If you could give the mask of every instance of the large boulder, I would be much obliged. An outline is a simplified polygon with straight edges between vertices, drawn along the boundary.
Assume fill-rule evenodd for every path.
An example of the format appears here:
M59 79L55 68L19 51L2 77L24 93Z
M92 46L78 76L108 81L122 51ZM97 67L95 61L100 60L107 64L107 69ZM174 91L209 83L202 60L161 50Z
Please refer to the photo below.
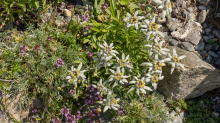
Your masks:
M163 80L159 81L158 86L158 91L162 93L163 93L166 98L169 97L175 100L185 99L189 99L194 98L200 96L206 92L214 89L220 87L220 70L219 70L215 68L211 65L205 62L196 55L195 53L184 50L174 46L170 46L166 47L170 50L171 55L174 47L175 48L178 56L185 55L187 56L183 59L181 61L185 68L185 70L176 67L172 75L171 73L170 75L171 65L167 65L163 67L162 71L164 76Z
M21 100L22 93L21 92L17 93L13 91L12 90L10 94L8 94L4 91L0 91L0 101L0 105L4 105L5 106L4 110L3 107L0 107L0 113L3 115L0 115L0 123L13 123L13 120L20 122L30 123L34 123L35 122L33 118L30 116L32 107L35 106L41 106L42 104L39 99L35 98L35 99L33 98L31 102L24 108L26 109L21 109L19 106L19 102L24 100ZM10 117L6 114L9 113L10 115ZM5 102L3 101L8 100Z
M189 42L196 45L199 44L200 40L201 40L201 36L200 32L202 32L202 28L201 24L192 20L189 20L187 24L182 28L178 29L178 30L171 33L172 37L179 39L181 39L186 42Z

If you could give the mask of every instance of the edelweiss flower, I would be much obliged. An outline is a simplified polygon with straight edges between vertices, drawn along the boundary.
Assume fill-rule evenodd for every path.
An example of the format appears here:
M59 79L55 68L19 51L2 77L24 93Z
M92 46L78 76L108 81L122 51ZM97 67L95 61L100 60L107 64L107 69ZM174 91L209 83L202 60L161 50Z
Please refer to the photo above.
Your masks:
M157 89L157 83L158 81L163 79L165 77L160 75L162 74L160 73L161 74L155 73L148 74L150 73L146 74L147 78L146 77L145 82L151 82L152 85L155 90ZM151 75L152 74L154 75Z
M159 73L162 73L162 66L165 66L165 63L163 62L170 61L170 58L166 58L162 60L159 60L158 55L155 55L155 57L153 61L153 63L147 62L145 62L139 65L143 66L148 65L149 67L149 73L151 71Z
M68 82L72 83L71 82L75 85L75 89L77 86L77 81L82 82L80 81L85 81L86 75L85 77L84 72L87 70L84 70L80 71L81 67L82 67L82 63L81 62L76 70L72 65L71 70L69 73L71 75L66 77L66 80L67 78Z
M113 48L113 43L109 44L111 45L109 47L108 44L104 41L103 45L99 45L102 49L100 52L100 54L106 57L108 56L112 56L117 57L116 54L120 54L115 50L113 50L114 46Z
M96 93L99 94L100 94L107 91L107 87L106 89L105 84L102 84L102 79L100 79L100 82L96 85L93 84L92 86L95 88L96 88L100 91L98 92Z
M107 111L108 109L119 110L117 109L121 106L120 105L116 103L121 100L118 98L116 99L114 95L110 95L112 96L107 96L107 99L103 99L103 101L97 101L97 103L102 104L106 105L105 106L103 112Z
M93 56L92 57L94 61L95 59L96 65L96 66L99 70L101 67L105 67L106 69L106 66L110 66L112 64L108 62L112 57L113 56L106 56L108 57L103 56L99 53L96 53L98 57L97 58Z
M125 55L126 54L122 53L122 57L121 61L118 57L117 59L118 63L117 63L115 67L114 65L114 68L121 67L122 68L122 72L124 75L125 68L129 70L130 70L134 67L129 63L131 62L127 61L129 57L129 56L128 54L126 58L125 59Z
M139 27L143 27L142 31L150 31L146 33L147 39L146 37L146 41L148 41L151 34L154 35L158 34L159 35L163 38L164 38L164 34L161 32L157 30L161 27L163 26L159 24L156 24L155 21L155 15L150 23L150 21L146 19L145 21L144 19L144 24L146 25L142 25Z
M178 56L176 53L175 47L173 50L173 56L171 56L168 52L169 59L170 57L171 62L169 62L172 66L171 70L171 74L172 74L175 68L175 65L179 66L177 67L182 67L185 71L184 67L180 62L180 60L186 57L186 55L183 55L179 57Z
M153 54L157 55L158 58L158 55L165 54L164 55L168 54L164 51L168 51L170 50L166 48L162 48L163 41L164 42L166 41L163 40L158 43L159 37L155 37L157 38L154 38L154 42L156 42L152 45L148 44L144 46L151 47L149 54L150 57L152 54Z
M145 79L143 76L141 80L139 79L135 76L134 77L136 81L130 81L129 84L134 84L136 85L132 87L127 93L127 94L134 90L135 89L136 89L136 93L139 97L139 93L140 91L145 94L146 94L146 93L145 89L146 90L152 91L152 89L146 86L145 85L144 79Z
M137 29L136 30L140 29L138 28L138 24L139 22L138 21L146 17L142 16L136 16L138 15L138 11L136 11L133 17L132 17L130 13L127 13L127 17L123 20L128 21L127 25L127 29L128 28L132 26L133 26Z
M109 76L112 77L107 81L103 84L107 84L105 83L113 81L116 83L114 83L112 88L114 88L117 84L118 86L118 82L120 82L122 84L124 84L124 82L128 83L128 82L125 78L131 77L129 76L123 76L123 72L122 74L119 67L118 66L117 71L115 71L111 69L109 69L114 75Z
M167 0L163 2L164 3L157 8L159 9L163 9L161 16L162 20L164 18L167 13L168 15L169 17L169 15L172 11L171 1L169 0Z

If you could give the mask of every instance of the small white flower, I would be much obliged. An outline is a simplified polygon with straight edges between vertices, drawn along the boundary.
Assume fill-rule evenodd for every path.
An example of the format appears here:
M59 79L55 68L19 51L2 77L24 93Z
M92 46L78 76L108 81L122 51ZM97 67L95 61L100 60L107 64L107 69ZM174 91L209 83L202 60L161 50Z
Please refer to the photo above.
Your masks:
M145 75L148 77L145 79L145 82L151 82L152 85L155 90L157 89L157 83L158 81L163 79L165 77L160 75L162 74L160 73L161 74L155 73L152 72L150 75L149 73ZM152 74L152 75L151 76L151 74Z
M132 26L134 26L136 29L137 31L139 29L138 24L139 22L138 21L146 17L142 16L136 16L138 15L138 11L136 11L134 15L135 16L131 16L131 14L129 13L127 13L127 17L123 20L128 21L127 25L127 29L128 28Z
M68 76L65 78L69 81L68 82L72 83L71 82L77 87L77 81L81 81L85 82L86 75L85 77L84 72L87 70L84 70L80 71L81 67L82 67L82 63L81 62L76 70L72 65L71 70L72 71L69 71L70 76Z
M185 71L183 64L180 63L180 60L186 57L186 55L183 55L179 57L178 56L174 47L173 51L173 55L171 56L168 52L168 55L171 60L169 63L172 65L171 71L171 75L172 74L174 70L176 65L179 67L183 68Z
M129 84L136 84L126 93L128 94L129 93L135 89L136 89L136 93L139 97L140 90L143 94L146 94L146 91L144 90L152 91L152 89L146 86L145 85L144 79L145 79L143 76L141 80L139 79L135 76L134 77L136 81L130 81Z
M97 103L105 105L103 112L105 112L109 109L112 109L117 111L120 106L121 105L117 104L119 100L120 102L120 99L118 98L116 99L114 95L110 95L110 97L108 94L107 99L103 99L103 101L97 101Z
M162 48L162 44L166 41L163 40L158 43L158 40L160 40L159 37L155 37L157 38L154 38L154 42L156 42L152 45L148 44L144 46L150 47L151 47L151 48L149 52L149 56L152 56L153 54L157 55L158 58L158 55L162 55L161 54L165 55L168 54L164 51L168 51L170 50L166 48Z
M114 88L117 84L118 86L118 82L120 82L122 84L124 84L124 82L128 83L128 81L124 78L128 78L131 76L123 76L123 72L122 74L119 67L118 66L117 71L115 71L111 69L108 69L114 74L110 76L110 78L105 84L108 82L109 82L113 81L114 83L112 88Z
M96 85L92 84L93 87L98 89L100 91L98 92L96 93L98 94L105 93L107 91L107 87L106 89L105 84L102 84L102 79L100 79L100 82Z
M145 62L139 65L143 66L147 66L145 65L149 66L149 73L151 71L159 73L162 73L162 66L165 66L165 62L168 61L170 61L170 58L166 58L162 60L159 60L158 55L155 55L155 57L153 61L153 63L149 62Z
M161 16L162 20L166 15L167 13L169 17L170 13L171 15L172 10L171 1L169 0L167 0L162 3L164 4L161 4L158 8L158 9L162 9L163 10Z
M147 38L146 39L147 42L149 39L151 34L154 35L158 34L159 35L163 38L164 38L164 34L161 32L157 30L161 27L163 26L159 24L156 24L155 22L155 15L150 23L150 21L146 19L145 21L144 19L144 25L139 26L143 28L142 31L144 32L148 31L146 34Z
M102 49L101 48L100 55L103 55L105 57L113 56L117 58L116 54L120 54L115 50L113 50L114 46L113 48L113 43L109 44L111 45L109 47L108 45L104 40L103 43L104 41L103 45L99 45Z
M115 68L119 67L122 68L122 72L124 75L125 69L131 70L133 68L132 64L128 61L127 61L129 57L129 56L128 54L126 58L125 59L125 55L126 54L122 53L122 57L121 61L118 57L117 59L118 63L113 67Z

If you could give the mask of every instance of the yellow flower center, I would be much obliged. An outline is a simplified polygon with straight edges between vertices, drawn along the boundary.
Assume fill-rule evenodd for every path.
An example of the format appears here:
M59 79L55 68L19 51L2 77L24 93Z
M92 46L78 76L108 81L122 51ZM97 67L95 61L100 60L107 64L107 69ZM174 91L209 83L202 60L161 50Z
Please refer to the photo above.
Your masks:
M153 51L157 53L160 53L161 52L161 48L160 44L155 44L153 47Z
M159 25L155 23L150 23L148 27L149 30L152 30L157 31L157 27Z
M172 57L172 58L175 62L179 62L179 58L176 56Z
M170 8L171 6L171 1L166 5L166 9Z
M122 73L118 72L114 74L116 76L114 76L117 81L118 79L118 81L122 79Z
M104 53L108 54L108 56L111 54L112 50L113 49L109 46L106 46L104 49Z
M117 104L117 100L115 99L113 99L113 103Z
M154 64L154 69L157 70L161 70L162 68L162 63L161 63L157 61L155 61Z
M123 59L119 61L119 65L122 67L126 67L127 65L125 60Z
M79 71L78 70L74 70L76 71L70 72L70 74L73 78L73 79L77 77L78 79L79 75Z
M154 74L151 79L153 82L158 82L158 77Z
M141 80L137 80L136 83L137 88L143 88L145 85L145 83Z
M133 17L129 20L133 23L137 23L137 18L135 17Z

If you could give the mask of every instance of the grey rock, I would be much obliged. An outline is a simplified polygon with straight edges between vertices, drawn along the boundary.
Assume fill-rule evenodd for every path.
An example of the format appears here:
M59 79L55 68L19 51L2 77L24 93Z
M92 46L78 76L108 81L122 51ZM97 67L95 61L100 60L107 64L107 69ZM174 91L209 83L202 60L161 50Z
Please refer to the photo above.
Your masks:
M195 48L197 51L201 51L204 50L205 46L205 43L203 42L199 43Z
M205 34L205 30L203 28L201 33L204 34Z
M208 27L209 26L205 23L203 23L202 26L204 29Z
M210 50L209 52L208 50L208 54L215 58L218 58L218 54L217 54L214 52Z
M179 25L177 21L173 21L169 20L168 21L166 24L166 25L171 32L176 30L177 29Z
M213 33L216 37L220 38L220 30L214 30Z
M218 45L214 47L214 51L218 51L219 47L219 45Z
M216 65L220 65L220 58L218 58L215 63Z
M168 40L172 38L172 36L170 36L168 32L163 32L164 34L164 39L166 42L170 41Z
M206 43L208 43L211 38L212 40L212 37L210 36L203 36L203 41Z
M13 28L13 21L11 21L7 22L7 23L4 27L5 30L9 30Z
M218 14L216 16L220 18L220 13L216 13Z
M201 55L203 59L205 59L207 52L205 51L201 51L200 54Z
M206 4L207 0L196 0L201 4Z
M203 23L205 21L206 17L206 10L202 10L199 14L198 17L198 21L199 23Z
M207 59L205 60L207 63L211 63L212 59L212 57L213 56L209 55L205 58Z
M206 7L202 6L197 7L201 10L206 10Z
M201 36L200 32L202 31L202 27L201 24L196 22L192 20L189 20L187 24L182 28L178 29L178 30L171 33L172 37L179 39L181 39L185 41L185 42L189 42L196 45L200 42L201 38Z
M195 51L195 50L192 44L188 42L182 42L181 44L181 48L182 48L188 51Z
M207 28L205 29L206 35L209 35L212 30L210 28Z
M169 42L170 45L173 46L177 46L178 45L178 41L174 39L170 39Z
M68 17L64 17L65 22L68 23L70 22L71 18L72 17L66 16Z
M189 12L184 9L183 12L183 17L186 18L186 22L187 22L191 19L192 20L194 20L190 18L192 18L191 15L192 15L191 12Z
M218 56L220 59L220 51L217 51Z
M208 44L205 46L205 50L208 51L213 49L214 47L214 45L212 44Z
M162 71L164 78L164 79L159 81L158 84L157 90L162 93L167 98L171 98L174 100L187 99L191 99L202 95L206 92L220 87L220 82L219 84L220 77L219 70L215 68L211 65L205 62L201 59L194 53L192 52L186 51L175 46L167 46L166 48L170 49L169 53L173 54L172 53L173 48L175 48L178 55L179 56L185 55L187 56L183 59L182 59L180 63L184 65L185 69L185 70L179 67L175 67L173 74L170 74L171 65L167 65L163 67Z
M186 9L190 12L191 12L196 8L192 7L189 7Z

